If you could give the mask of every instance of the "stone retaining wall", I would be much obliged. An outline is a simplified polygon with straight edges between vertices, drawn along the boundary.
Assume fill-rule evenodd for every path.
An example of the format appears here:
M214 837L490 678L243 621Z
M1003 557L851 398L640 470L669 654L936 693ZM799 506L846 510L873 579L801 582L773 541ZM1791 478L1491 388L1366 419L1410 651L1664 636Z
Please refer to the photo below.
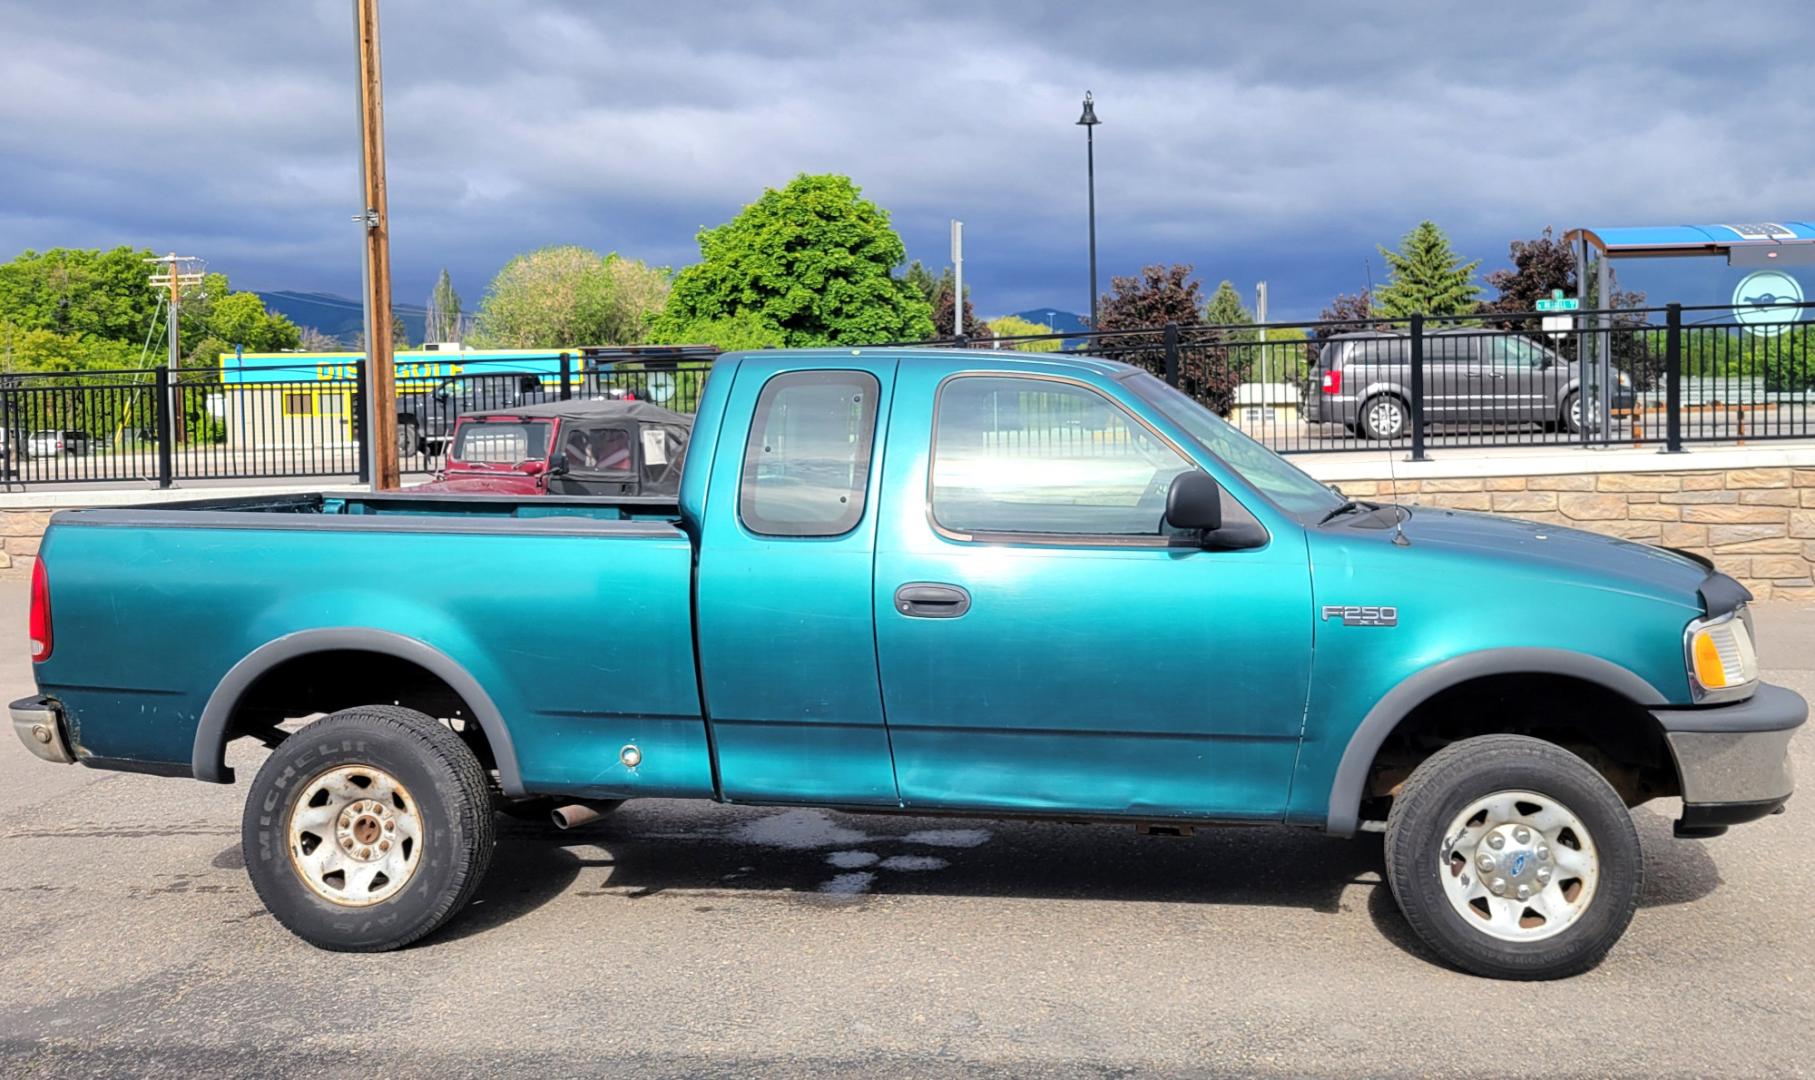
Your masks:
M48 524L52 511L48 509L0 510L0 578L18 577L28 574L42 534Z
M1397 480L1397 497L1414 503L1505 514L1689 550L1711 557L1719 568L1744 582L1760 600L1815 601L1815 468L1757 467L1668 471L1618 471L1536 475L1490 475ZM0 579L26 576L52 510L40 507L0 508ZM1354 498L1385 498L1395 491L1394 481L1336 479L1335 484ZM1481 462L1483 474L1507 468L1510 463Z
M1718 568L1743 582L1759 600L1815 601L1815 468L1749 468L1725 470L1447 478L1393 481L1337 481L1337 486L1351 497L1364 499L1390 496L1418 504L1499 513L1683 549L1711 557Z

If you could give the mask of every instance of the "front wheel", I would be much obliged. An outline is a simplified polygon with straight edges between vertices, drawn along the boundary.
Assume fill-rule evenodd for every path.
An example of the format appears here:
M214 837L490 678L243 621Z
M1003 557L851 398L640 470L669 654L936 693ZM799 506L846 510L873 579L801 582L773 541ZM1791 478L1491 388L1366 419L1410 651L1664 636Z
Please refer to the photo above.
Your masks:
M311 724L282 742L270 755L252 783L244 815L242 841L248 873L258 895L279 922L305 941L328 950L373 952L400 948L439 928L465 906L483 878L493 850L495 821L485 772L471 750L448 727L417 711L391 706L364 706L338 712Z
M422 442L417 425L413 422L405 422L398 423L397 434L398 453L400 458L407 458L417 453L422 447Z
M1474 974L1503 979L1537 980L1570 976L1593 968L1621 937L1635 910L1642 878L1642 852L1629 811L1606 780L1579 757L1551 743L1516 735L1489 735L1453 743L1419 765L1393 802L1385 836L1386 878L1402 910L1417 935L1448 962Z

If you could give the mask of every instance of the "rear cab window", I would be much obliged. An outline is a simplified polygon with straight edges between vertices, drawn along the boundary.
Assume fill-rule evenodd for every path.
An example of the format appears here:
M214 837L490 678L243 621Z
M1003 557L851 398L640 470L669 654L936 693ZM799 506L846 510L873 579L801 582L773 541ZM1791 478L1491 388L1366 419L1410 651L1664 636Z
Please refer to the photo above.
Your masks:
M738 507L743 527L758 535L802 538L839 536L851 531L862 518L866 504L880 386L876 377L866 372L846 370L784 372L769 379L758 397L744 453Z

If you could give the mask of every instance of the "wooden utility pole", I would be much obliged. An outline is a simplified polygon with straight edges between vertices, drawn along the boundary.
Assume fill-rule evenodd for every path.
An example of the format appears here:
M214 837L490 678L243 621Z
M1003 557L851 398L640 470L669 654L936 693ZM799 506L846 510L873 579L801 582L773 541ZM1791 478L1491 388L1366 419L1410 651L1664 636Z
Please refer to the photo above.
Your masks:
M401 485L397 430L395 366L392 349L392 322L387 205L384 156L382 81L380 63L378 0L354 0L362 135L362 175L365 212L356 218L367 230L364 256L367 387L367 421L365 425L373 486L375 490L396 489Z
M169 293L167 314L168 370L172 385L170 400L161 402L160 407L171 411L173 436L180 441L185 437L185 412L182 407L181 391L175 384L180 362L180 314L183 289L198 286L202 283L201 260L195 257L178 256L173 252L161 257L146 258L145 262L162 266L163 272L154 271L148 279L148 284L155 288L168 288Z

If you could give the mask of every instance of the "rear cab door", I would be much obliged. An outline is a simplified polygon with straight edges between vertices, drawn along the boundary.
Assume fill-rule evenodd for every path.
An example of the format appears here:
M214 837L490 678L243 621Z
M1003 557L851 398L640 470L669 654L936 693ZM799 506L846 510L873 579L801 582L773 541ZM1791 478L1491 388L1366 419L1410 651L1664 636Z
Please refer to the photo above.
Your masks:
M727 801L892 806L898 801L877 673L871 602L878 487L895 366L892 356L833 353L746 354L737 364L710 466L696 576L698 654L722 795Z

